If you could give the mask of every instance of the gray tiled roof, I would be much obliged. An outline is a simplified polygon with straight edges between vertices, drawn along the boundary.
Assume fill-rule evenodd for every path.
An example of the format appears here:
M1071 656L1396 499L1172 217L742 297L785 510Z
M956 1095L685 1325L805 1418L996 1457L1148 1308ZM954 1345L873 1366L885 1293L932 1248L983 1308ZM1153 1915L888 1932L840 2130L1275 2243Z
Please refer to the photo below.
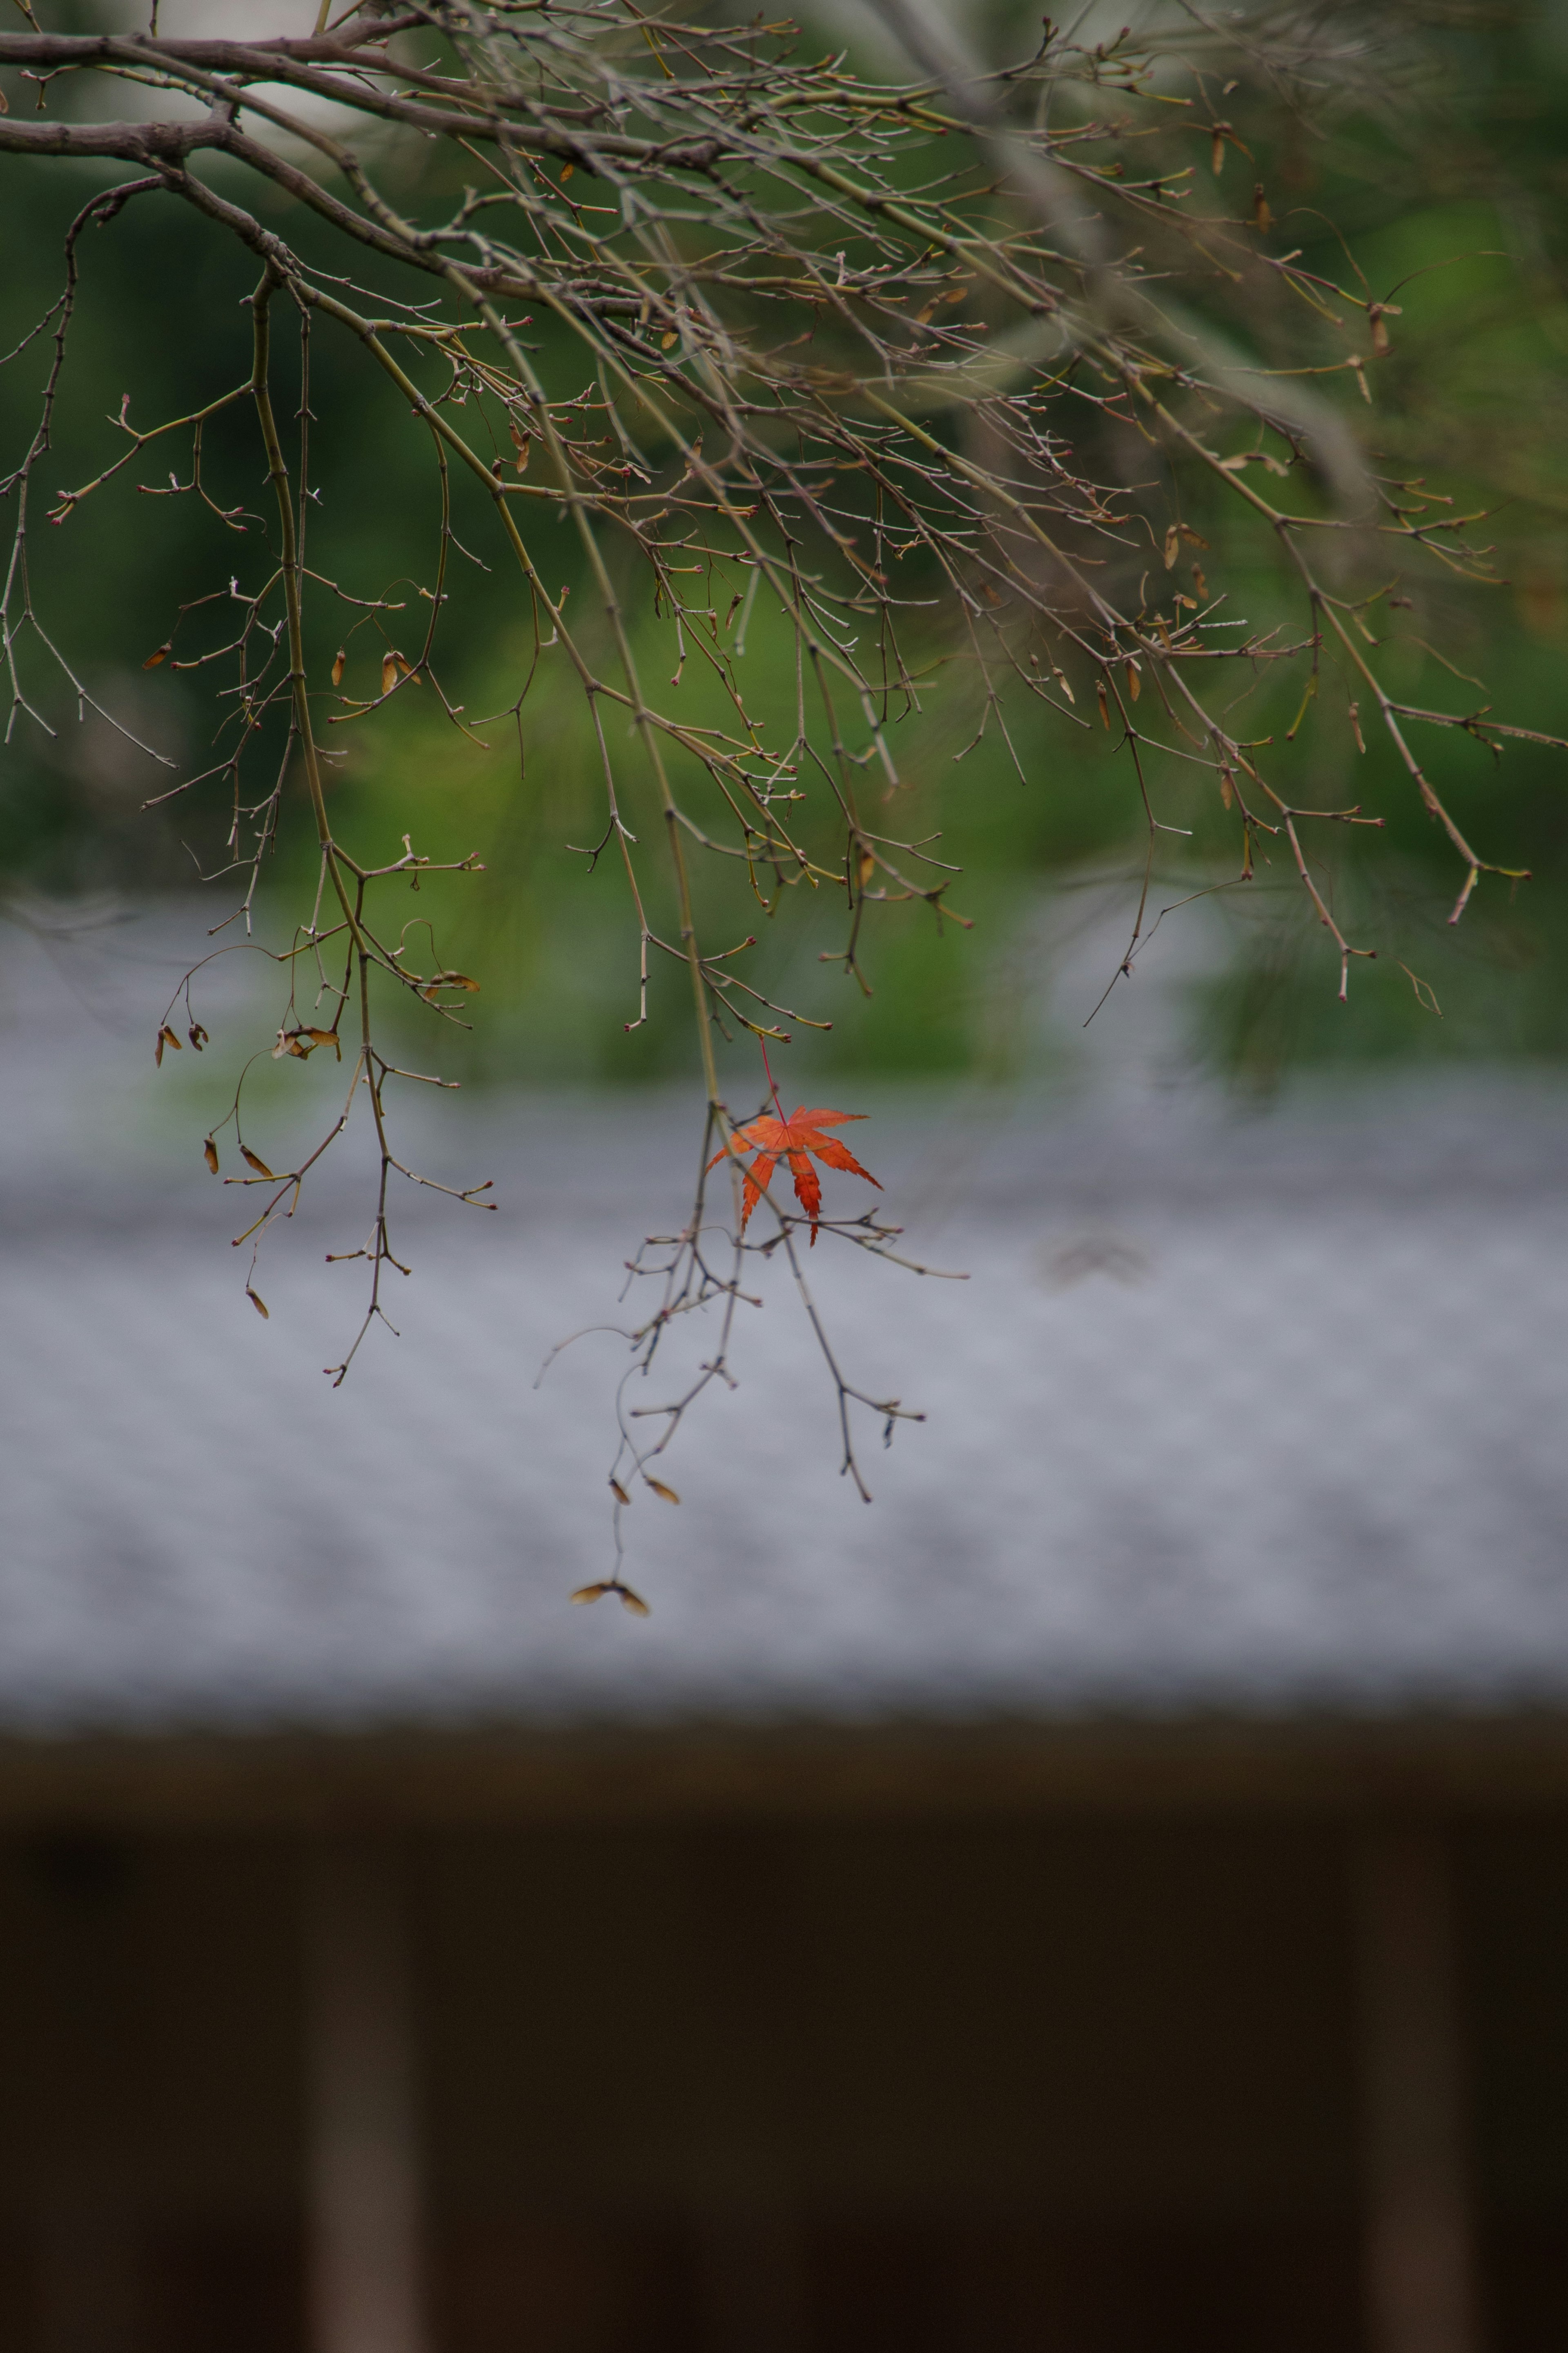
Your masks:
M622 1262L647 1226L678 1216L692 1144L688 1105L509 1102L429 1147L499 1180L500 1217L414 1216L415 1275L394 1304L403 1340L374 1335L342 1390L321 1378L352 1325L357 1273L320 1263L361 1222L359 1197L332 1185L265 1264L268 1324L246 1304L220 1188L132 1123L118 1076L88 1111L18 1023L0 1056L29 1135L0 1155L1 1727L940 1715L1097 1711L1397 1709L1568 1701L1568 1093L1501 1080L1293 1103L1269 1118L1244 1118L1205 1096L1132 1088L973 1121L959 1104L887 1102L859 1137L914 1240L968 1282L925 1282L823 1244L811 1273L855 1376L927 1410L886 1455L864 1427L872 1508L837 1477L833 1399L778 1268L739 1340L740 1389L710 1396L668 1461L679 1510L642 1496L627 1516L627 1577L654 1604L649 1620L565 1599L610 1564L605 1480L621 1343L590 1334L531 1386L548 1345L580 1326L616 1319Z

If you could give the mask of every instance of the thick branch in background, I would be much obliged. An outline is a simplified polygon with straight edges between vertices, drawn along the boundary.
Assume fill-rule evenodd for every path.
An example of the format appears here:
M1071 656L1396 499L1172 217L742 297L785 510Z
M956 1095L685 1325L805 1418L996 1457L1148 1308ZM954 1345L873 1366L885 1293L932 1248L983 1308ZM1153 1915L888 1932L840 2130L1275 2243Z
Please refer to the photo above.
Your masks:
M705 1099L689 1224L637 1261L658 1280L658 1306L627 1332L641 1382L691 1311L714 1306L721 1338L658 1407L622 1405L612 1482L618 1521L699 1395L729 1370L731 1324L767 1258L787 1261L837 1392L845 1469L862 1489L850 1409L868 1407L889 1438L904 1407L858 1391L840 1368L801 1269L817 1236L898 1260L898 1229L876 1210L824 1218L810 1143L839 1113L785 1110L767 1052L833 1020L832 984L869 994L875 923L900 904L963 924L936 837L908 823L907 723L954 689L1034 792L1068 745L1102 730L1120 744L1148 845L1121 975L1146 943L1157 850L1199 826L1230 843L1216 888L1276 858L1331 942L1339 995L1377 946L1341 910L1325 846L1385 812L1318 789L1302 725L1334 702L1346 752L1381 727L1404 786L1452 844L1457 922L1483 877L1523 878L1456 817L1414 746L1416 724L1496 746L1511 732L1484 709L1410 704L1386 674L1377 611L1412 564L1479 586L1494 576L1473 511L1387 468L1366 434L1394 307L1337 244L1286 242L1255 159L1277 131L1335 105L1366 63L1347 10L1263 10L1217 29L1192 10L1103 41L1057 29L998 69L903 0L876 0L910 78L878 82L779 26L649 15L622 0L574 5L452 3L346 13L309 39L204 40L30 29L0 36L0 151L37 170L119 162L138 176L91 197L68 240L64 292L23 351L51 353L37 429L5 484L16 523L0 608L13 726L49 728L47 666L87 693L31 590L27 547L40 518L80 533L153 443L190 441L188 483L245 555L228 587L200 583L149 664L209 675L219 695L221 757L173 789L217 818L213 881L234 889L239 939L278 920L259 880L286 832L298 774L315 840L314 884L271 946L286 992L264 1060L329 1059L341 1087L314 1146L278 1171L244 1131L246 1073L204 1145L214 1173L260 1191L247 1287L264 1314L255 1251L364 1099L381 1175L363 1257L372 1283L360 1338L384 1313L394 1179L423 1182L395 1148L390 1105L416 1072L389 1036L404 1008L453 1025L479 984L447 964L406 894L479 860L376 859L341 836L327 775L329 730L386 723L418 688L471 736L442 668L459 501L478 493L528 643L511 711L526 751L533 704L572 687L603 803L590 861L619 875L628 915L627 1030L642 1027L661 965L684 975ZM190 207L248 277L256 353L247 382L150 426L120 413L121 455L75 487L41 482L78 293L77 244L135 195ZM321 573L310 560L334 451L310 443L310 370L361 354L435 469L440 500L419 644L391 637L407 596ZM804 1004L768 985L758 938L831 898L844 927ZM203 477L203 433L243 402L252 412L275 507L263 518ZM163 1017L157 1050L205 1047L197 968ZM1250 541L1276 609L1238 610L1217 572ZM346 688L348 648L368 628L383 646L378 692ZM284 325L299 341L299 417L275 393ZM730 1102L736 1042L757 1051L750 1101Z

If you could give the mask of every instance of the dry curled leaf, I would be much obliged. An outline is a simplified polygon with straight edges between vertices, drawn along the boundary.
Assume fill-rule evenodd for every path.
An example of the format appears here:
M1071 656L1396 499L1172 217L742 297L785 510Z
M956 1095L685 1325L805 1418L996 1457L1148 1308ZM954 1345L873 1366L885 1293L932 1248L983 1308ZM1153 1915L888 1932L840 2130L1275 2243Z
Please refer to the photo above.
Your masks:
M210 1172L216 1176L219 1172L219 1156L214 1139L210 1136L205 1141L204 1151L204 1157Z
M275 1181L274 1173L258 1155L242 1145L240 1148L242 1156L248 1166L260 1176L270 1181Z
M570 1599L573 1604L591 1604L610 1594L618 1596L624 1607L633 1614L646 1618L651 1614L649 1605L637 1594L616 1578L595 1582L573 1591Z
M1391 348L1390 339L1385 322L1386 315L1400 315L1400 305L1372 302L1366 307L1373 353L1380 358L1387 356Z
M744 1174L742 1227L743 1230L781 1159L786 1160L792 1174L795 1195L812 1223L811 1245L815 1246L821 1203L820 1181L808 1155L813 1155L827 1166L854 1173L880 1188L879 1182L858 1163L844 1145L819 1133L822 1128L865 1117L829 1110L799 1108L789 1121L762 1116L735 1130L728 1144L709 1162L710 1170L729 1155L739 1158L752 1152L757 1155Z
M645 1482L658 1497L673 1504L679 1504L680 1501L679 1495L670 1487L658 1479L644 1473Z

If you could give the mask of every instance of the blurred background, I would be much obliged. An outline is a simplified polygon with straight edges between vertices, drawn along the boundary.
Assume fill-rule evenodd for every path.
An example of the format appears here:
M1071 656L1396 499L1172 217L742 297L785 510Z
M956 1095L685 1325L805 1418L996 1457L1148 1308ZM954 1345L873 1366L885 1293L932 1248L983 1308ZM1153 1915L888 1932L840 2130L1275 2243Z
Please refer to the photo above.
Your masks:
M1337 967L1279 868L1177 907L1228 870L1219 828L1162 838L1152 906L1177 909L1096 1014L1125 946L1144 860L1142 812L1125 764L1100 733L1020 721L1024 785L961 681L934 692L901 747L914 835L939 830L972 931L883 911L865 997L823 960L835 913L792 907L759 981L830 1029L798 1032L781 1086L869 1114L858 1149L921 1261L963 1282L832 1261L811 1276L849 1378L926 1414L888 1451L875 1414L854 1425L870 1510L839 1475L833 1385L779 1267L737 1350L740 1389L709 1398L667 1461L678 1506L642 1490L625 1516L625 1575L653 1607L570 1609L617 1564L603 1500L645 1234L679 1230L699 1144L700 1089L680 985L635 1035L635 945L616 877L568 848L597 839L600 787L576 700L548 686L510 717L530 654L524 621L493 574L459 564L438 665L471 735L403 693L344 729L333 822L367 856L477 854L484 871L429 886L447 965L481 977L471 1028L440 1039L462 1092L417 1103L404 1132L420 1169L449 1184L494 1178L494 1217L413 1198L396 1235L415 1270L340 1391L319 1368L341 1359L369 1174L352 1144L267 1251L249 1306L236 1201L202 1166L202 1143L258 1039L269 1043L277 976L239 953L209 969L194 1001L212 1037L153 1069L150 1040L179 979L226 914L223 806L172 800L157 757L200 768L213 732L200 677L146 663L239 561L222 519L124 478L34 535L33 593L86 683L151 753L56 691L56 734L19 725L0 765L0 2337L29 2353L1545 2353L1568 2333L1568 832L1565 757L1433 732L1433 779L1460 820L1526 887L1490 884L1447 923L1458 880L1440 836L1370 733L1364 758L1317 706L1303 723L1326 802L1354 796L1387 830L1329 844L1322 871L1358 932L1381 944L1336 1002ZM1373 427L1388 472L1419 475L1489 521L1500 583L1479 589L1433 569L1386 615L1400 691L1562 733L1568 641L1568 10L1388 5L1352 12L1376 34L1365 92L1258 152L1275 208L1311 266L1346 266L1399 305ZM45 489L89 480L113 453L122 397L136 422L211 396L245 375L251 276L173 205L136 207L83 244L81 301ZM316 339L314 562L359 594L405 602L342 632L350 689L375 686L384 653L419 634L437 495L423 454L357 355ZM108 174L2 160L6 350L55 296L65 224ZM281 1167L332 1093L326 1059L263 1065L254 1103ZM1282 581L1212 513L1202 562L1260 626L1289 610ZM217 418L203 450L220 502L258 505L261 470L243 411ZM262 932L293 922L310 860L295 807L259 902ZM0 370L0 434L25 445L44 362ZM542 527L541 568L579 586L563 526ZM1292 719L1264 680L1255 732Z

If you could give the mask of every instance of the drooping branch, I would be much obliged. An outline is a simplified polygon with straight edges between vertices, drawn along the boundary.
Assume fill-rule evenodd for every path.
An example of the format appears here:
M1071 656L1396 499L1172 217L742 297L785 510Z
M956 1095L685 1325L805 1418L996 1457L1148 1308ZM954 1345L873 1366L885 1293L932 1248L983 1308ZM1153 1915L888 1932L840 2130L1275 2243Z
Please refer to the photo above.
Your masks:
M0 34L0 69L88 100L125 84L179 102L160 120L0 115L6 168L115 160L140 176L92 200L71 232L41 425L6 486L17 503L3 607L14 723L46 720L20 649L53 651L27 588L28 491L48 441L82 228L146 194L167 194L260 269L249 398L274 501L257 569L183 606L154 663L221 614L227 635L178 664L228 677L224 755L177 790L226 797L222 874L242 874L247 925L298 770L314 838L314 898L275 955L289 985L271 1058L348 1057L347 1093L308 1157L280 1176L239 1144L268 1205L240 1240L256 1244L366 1095L381 1173L369 1240L370 1322L383 1315L391 1178L410 1176L387 1128L387 1092L411 1074L384 1042L384 1004L453 1022L476 985L384 907L438 870L419 851L378 863L339 833L328 792L329 728L369 726L414 683L468 731L439 676L455 479L479 484L531 642L512 712L555 675L582 699L581 761L604 796L593 865L612 849L629 907L628 1031L647 1018L650 968L679 965L691 999L708 1151L734 1158L721 1040L770 1043L831 1019L830 1000L755 985L757 931L810 900L842 907L842 944L818 954L868 994L879 916L900 903L948 919L954 868L899 809L936 674L959 681L974 746L993 729L1022 782L1041 782L1043 729L1114 739L1147 849L1123 974L1142 946L1158 846L1217 810L1245 881L1271 843L1332 945L1342 996L1363 946L1313 845L1379 827L1380 813L1293 781L1300 720L1331 674L1349 679L1347 740L1375 710L1406 791L1443 830L1462 869L1456 920L1484 875L1521 879L1460 826L1417 760L1365 617L1390 554L1479 582L1492 576L1468 516L1377 479L1359 429L1394 306L1278 239L1262 181L1238 213L1220 189L1245 105L1298 107L1312 68L1325 105L1358 69L1334 5L1090 45L1049 27L1035 53L994 70L895 0L878 0L912 69L896 84L800 52L785 27L650 16L627 0L432 0L302 38L173 39L136 32ZM384 638L379 694L348 696L317 613L382 625L394 592L320 575L307 559L308 447L292 455L269 385L277 321L362 353L437 466L440 516L423 641ZM903 1418L847 1379L800 1273L793 1211L748 1234L737 1176L723 1257L704 1182L659 1268L663 1304L630 1335L642 1375L684 1318L714 1305L724 1336L670 1408L625 1409L619 1430L638 1475L729 1362L730 1328L758 1257L790 1262L836 1386L849 1472L851 1403ZM203 484L200 434L235 392L149 425L120 417L130 446L57 499L51 521L82 530L150 441L192 434L191 491ZM1199 564L1220 512L1272 566L1300 620L1239 618ZM1243 737L1236 703L1278 681L1301 706L1291 726ZM575 540L576 602L545 573L541 532L562 521ZM887 1258L896 1228L849 1218L822 1229ZM1509 731L1471 711L1415 712L1489 744ZM365 293L342 274L366 258L404 293ZM245 202L247 183L296 208L279 228ZM1298 307L1264 350L1256 317L1287 299ZM1219 114L1225 76L1239 58L1251 84ZM634 1425L649 1409L665 1428L650 1449ZM185 983L186 1039L206 1044ZM169 1008L158 1049L183 1050Z

